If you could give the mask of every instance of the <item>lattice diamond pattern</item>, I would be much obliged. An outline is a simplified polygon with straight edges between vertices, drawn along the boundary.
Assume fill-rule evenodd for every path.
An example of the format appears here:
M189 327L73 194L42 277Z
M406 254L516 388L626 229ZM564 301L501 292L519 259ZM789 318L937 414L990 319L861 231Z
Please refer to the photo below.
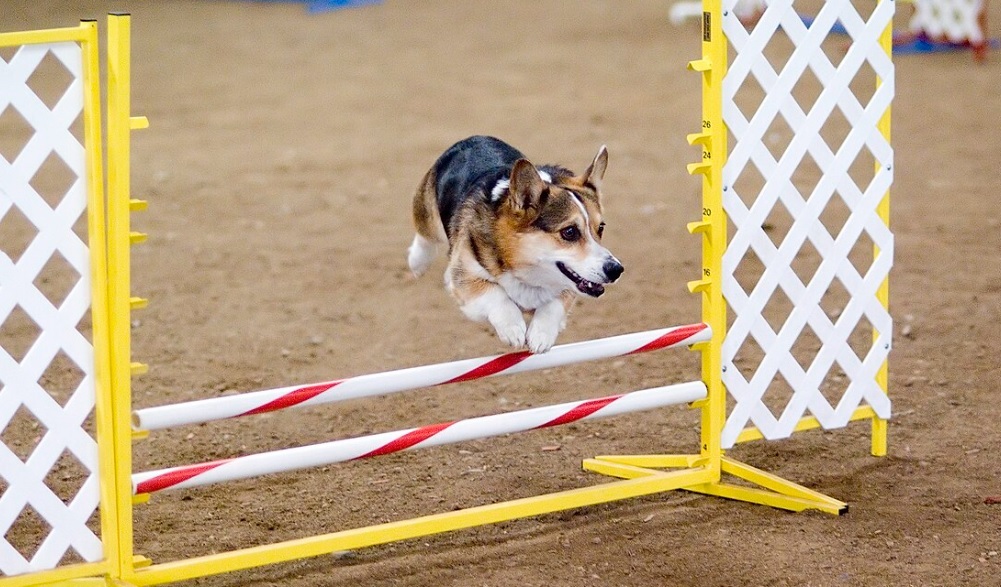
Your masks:
M985 33L979 20L985 8L984 0L914 0L915 11L909 24L911 30L916 33L923 33L934 39L942 39L956 43L970 42L975 45L985 42Z
M82 53L76 42L23 46L7 61L0 59L0 125L6 120L31 125L30 139L0 153L0 226L11 232L15 250L7 250L8 240L0 241L0 328L7 329L9 317L21 327L38 330L37 340L23 342L27 352L14 354L0 347L0 458L0 487L0 572L9 575L54 568L67 558L94 562L103 557L101 541L87 525L99 503L97 443L84 427L95 405L94 354L92 344L76 327L89 310L91 296L88 246L73 230L87 206L85 151L70 129L83 111ZM43 386L55 377L68 387L55 396ZM9 330L0 335L0 343L24 337ZM45 101L31 88L44 87ZM19 221L3 223L9 215ZM46 481L62 485L53 490Z
M893 236L875 210L893 182L892 149L876 126L889 107L894 93L894 64L879 44L879 35L893 21L893 1L881 0L868 17L861 16L849 2L825 2L809 28L789 0L770 0L754 27L745 27L732 9L737 0L724 0L723 28L735 55L724 81L724 120L734 137L723 174L724 208L735 228L724 257L724 293L734 318L723 344L724 381L733 400L723 434L723 447L732 446L743 427L755 425L767 439L789 437L798 421L809 412L826 428L844 427L855 409L866 402L884 419L890 416L890 402L875 381L876 373L888 354L893 320L875 297L878 288L888 274L893 256ZM833 25L840 22L853 41L844 53L831 57L823 44ZM879 334L860 359L848 341L860 322L875 327ZM844 371L849 381L841 398L833 406L821 392L825 379L834 371ZM861 239L881 250L864 273L860 273L848 258ZM851 298L836 317L825 314L821 302L831 287L847 289ZM763 272L749 292L736 279L746 257L764 265ZM752 113L737 107L744 86L768 88L764 98ZM862 153L879 167L860 187L849 172ZM860 100L850 88L859 75L872 77L873 71L883 82ZM764 358L756 367L734 361L745 344L765 349ZM766 48L777 33L794 45L788 57L765 56ZM848 208L847 218L832 231L823 219L830 203ZM755 193L739 193L749 183L740 179L745 173L760 174L765 184ZM767 390L776 385L793 392L779 409ZM798 102L804 76L822 89L811 91ZM829 119L848 130L827 141ZM795 263L801 250L814 259L806 272ZM774 146L776 127L791 129L791 137ZM786 316L772 316L778 306L773 297L793 306ZM819 170L819 177L803 182L801 165ZM743 275L741 283L754 283Z

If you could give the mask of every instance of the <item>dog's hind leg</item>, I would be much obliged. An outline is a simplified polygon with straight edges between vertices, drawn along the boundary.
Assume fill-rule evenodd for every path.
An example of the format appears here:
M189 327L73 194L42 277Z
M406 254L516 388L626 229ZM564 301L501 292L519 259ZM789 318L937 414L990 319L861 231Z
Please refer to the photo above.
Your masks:
M415 277L419 277L424 274L437 255L438 249L438 244L426 238L418 232L408 250L408 264Z
M413 199L413 220L416 232L408 253L408 264L414 275L418 277L424 274L438 254L440 248L447 240L437 207L435 188L436 179L434 169L430 169L425 176Z

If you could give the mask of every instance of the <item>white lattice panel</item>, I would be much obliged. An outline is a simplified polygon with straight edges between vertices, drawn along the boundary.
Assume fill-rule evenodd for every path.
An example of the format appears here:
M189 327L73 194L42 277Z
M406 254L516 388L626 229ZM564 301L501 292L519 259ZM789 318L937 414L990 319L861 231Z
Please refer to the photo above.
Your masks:
M733 55L724 83L724 120L733 136L723 176L724 208L734 228L723 262L724 292L733 319L723 344L723 377L732 401L723 434L723 447L731 447L744 427L755 426L769 439L789 437L800 418L813 414L826 429L844 426L858 406L868 403L883 419L890 416L890 402L876 382L876 373L889 351L893 322L875 295L893 263L893 236L876 212L893 179L893 151L876 126L890 105L894 91L893 63L879 44L879 35L892 22L894 2L869 3L870 14L862 17L849 0L828 0L808 28L792 0L770 0L757 23L746 27L731 10L737 0L724 0L723 28ZM851 43L826 41L830 30L838 22L848 31ZM845 301L833 312L831 300L840 293ZM843 220L831 222L832 211L843 211ZM868 261L857 261L860 242ZM861 352L857 349L860 329L865 337ZM811 257L816 258L807 270L801 265ZM873 327L879 333L874 343L870 337ZM881 251L873 260L872 245Z
M97 443L84 427L95 406L94 355L92 344L79 329L91 304L89 249L74 229L87 209L85 150L71 130L83 111L82 54L76 42L21 46L8 62L0 58L0 135L17 136L19 124L26 140L0 153L0 343L0 432L4 433L0 447L0 571L7 575L50 569L66 561L96 561L103 557L101 540L86 526L98 507ZM59 380L69 387L56 396L44 385ZM52 281L63 279L65 291L53 296ZM48 103L35 93L39 86L47 90ZM47 175L63 175L63 186Z
M918 34L923 34L933 39L959 43L968 42L975 45L985 42L985 35L980 18L985 8L984 0L914 0L914 13L909 24L911 31Z

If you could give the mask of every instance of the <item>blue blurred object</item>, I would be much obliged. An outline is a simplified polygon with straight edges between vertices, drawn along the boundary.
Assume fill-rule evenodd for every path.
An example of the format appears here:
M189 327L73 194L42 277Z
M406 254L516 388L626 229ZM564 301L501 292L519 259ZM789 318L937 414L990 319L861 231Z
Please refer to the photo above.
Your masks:
M832 26L830 30L830 34L843 35L848 35L848 32L842 24L840 20L837 20ZM807 16L801 16L802 21L807 28L810 28L813 24L815 20L813 17Z
M383 0L253 0L253 1L265 3L299 3L306 4L309 13L316 13L325 12L347 8L352 8L380 4Z
M912 38L903 37L905 38L895 39L893 50L894 54L918 54L967 50L971 49L970 43L955 43L940 41L935 41L923 36L919 35ZM1001 41L997 38L988 39L987 47L991 49L998 49L1001 45Z
M311 13L325 12L347 8L353 8L380 4L382 0L312 0L308 2L308 11Z
M957 51L974 49L969 43L955 43L944 41L935 41L923 35L912 35L908 33L894 36L893 47L893 53L902 55ZM841 35L848 35L847 31L839 20L830 28L830 34ZM1001 40L993 37L986 42L987 49L996 49L1001 48ZM812 26L815 19L809 16L801 16L802 21L808 28Z

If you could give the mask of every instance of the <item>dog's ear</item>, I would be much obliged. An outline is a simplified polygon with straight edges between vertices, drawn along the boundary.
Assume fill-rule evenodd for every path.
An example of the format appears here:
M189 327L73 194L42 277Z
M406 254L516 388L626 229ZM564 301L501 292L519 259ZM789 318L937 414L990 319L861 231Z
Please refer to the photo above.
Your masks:
M513 211L520 213L537 213L541 208L543 195L546 190L546 186L534 165L526 159L517 159L511 171L508 202Z
M607 147L603 144L599 149L591 165L587 168L582 177L584 183L591 183L596 189L600 189L601 182L606 170L608 159Z

